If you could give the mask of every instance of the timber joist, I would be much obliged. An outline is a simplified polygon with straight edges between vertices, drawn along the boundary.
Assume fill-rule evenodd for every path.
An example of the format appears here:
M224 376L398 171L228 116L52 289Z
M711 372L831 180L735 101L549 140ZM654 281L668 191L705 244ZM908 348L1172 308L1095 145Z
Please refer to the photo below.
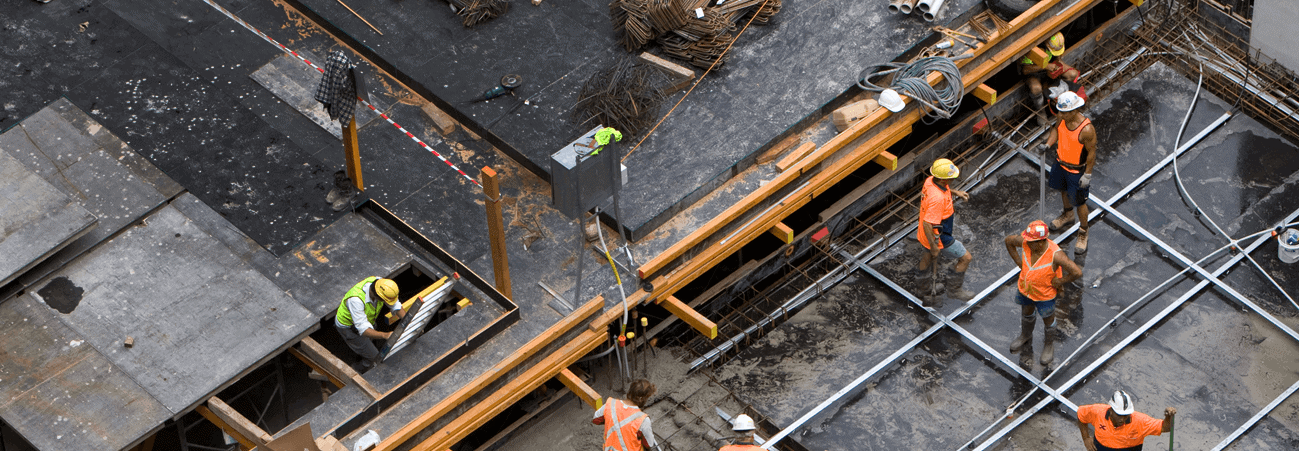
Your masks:
M653 291L640 290L627 297L630 303L661 302L760 235L766 233L813 198L824 193L858 168L872 161L888 163L890 154L881 159L889 147L910 133L912 125L922 117L921 107L908 103L906 109L898 113L877 109L803 157L776 177L638 268L639 277L649 281ZM964 92L970 92L1053 34L1059 31L1096 5L1101 0L1043 0L1010 22L1008 31L995 33L985 42L973 50L974 57L955 61L961 72ZM758 206L764 204L797 179L806 174L812 175L765 210L758 212ZM940 76L931 73L930 84L939 83Z

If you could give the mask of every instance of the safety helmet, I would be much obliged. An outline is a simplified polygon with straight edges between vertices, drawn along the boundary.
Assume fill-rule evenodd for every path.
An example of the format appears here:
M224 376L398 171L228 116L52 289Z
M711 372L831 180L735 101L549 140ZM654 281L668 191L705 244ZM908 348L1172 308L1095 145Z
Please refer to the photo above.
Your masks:
M878 101L879 105L884 107L892 112L900 112L906 106L898 92L892 89L885 89L880 94Z
M960 174L959 168L950 160L945 158L941 158L934 161L931 167L930 173L936 178L941 179L952 179L957 178Z
M1062 33L1057 32L1048 39L1047 44L1047 50L1050 55L1055 56L1059 56L1063 54L1065 49L1065 41Z
M374 282L373 287L375 293L387 304L391 306L398 302L399 289L396 283L392 279L381 278Z
M1049 230L1045 222L1041 220L1036 220L1029 224L1025 230L1020 234L1026 241L1037 241L1048 238L1049 234Z
M1114 410L1116 414L1125 416L1133 413L1135 409L1129 394L1122 390L1117 390L1108 404Z
M741 432L752 431L756 429L754 421L746 414L739 414L732 421L732 430L736 432Z
M1072 91L1067 91L1060 94L1056 99L1056 109L1061 112L1067 112L1075 110L1083 106L1085 102L1082 98Z

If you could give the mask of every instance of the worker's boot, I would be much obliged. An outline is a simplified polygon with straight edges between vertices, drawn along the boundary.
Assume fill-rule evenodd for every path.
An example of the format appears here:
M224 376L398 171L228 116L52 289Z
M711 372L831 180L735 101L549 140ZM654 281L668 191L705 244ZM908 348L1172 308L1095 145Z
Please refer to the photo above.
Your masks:
M326 200L331 204L331 208L335 211L341 211L350 207L353 199L358 194L349 177L346 176L344 171L337 171L335 175L334 189L326 196Z
M1078 254L1084 253L1087 251L1088 235L1088 230L1084 228L1079 230L1079 233L1075 243L1075 253Z
M1038 126L1045 126L1049 124L1049 120L1045 108L1045 100L1043 99L1043 95L1033 95L1033 99L1035 110L1036 121Z
M1013 340L1009 348L1011 353L1016 353L1020 351L1024 345L1030 343L1032 338L1032 333L1035 327L1036 321L1036 316L1029 316L1027 317L1021 317L1021 331L1019 336Z
M1044 331L1043 349L1039 361L1043 365L1048 365L1053 361L1054 355L1054 345L1056 330L1055 319L1053 315L1050 319L1051 323L1045 326Z
M966 272L954 272L948 276L946 286L947 296L963 302L968 301L976 295L972 292L962 288L965 280Z
M1049 226L1051 231L1058 231L1072 223L1075 219L1075 213L1072 208L1063 212L1056 218L1052 220Z

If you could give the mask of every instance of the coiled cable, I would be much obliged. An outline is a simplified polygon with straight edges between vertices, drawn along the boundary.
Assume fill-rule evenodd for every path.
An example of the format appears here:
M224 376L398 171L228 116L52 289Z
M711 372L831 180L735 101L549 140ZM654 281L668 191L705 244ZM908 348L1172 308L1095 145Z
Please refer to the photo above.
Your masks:
M889 88L920 102L929 108L925 122L927 124L939 119L951 118L959 108L964 93L960 72L952 58L937 56L923 57L911 63L900 63L894 62L869 66L860 73L857 83L863 90L879 92ZM942 77L935 86L931 86L927 79L930 72L935 72ZM876 84L882 77L893 75L891 86L885 87ZM967 54L955 59L969 58L973 54Z

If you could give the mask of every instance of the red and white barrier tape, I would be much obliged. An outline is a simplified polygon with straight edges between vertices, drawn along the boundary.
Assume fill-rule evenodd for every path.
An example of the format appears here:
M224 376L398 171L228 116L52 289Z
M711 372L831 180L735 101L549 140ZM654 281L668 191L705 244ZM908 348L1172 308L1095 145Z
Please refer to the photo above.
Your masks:
M407 136L424 149L432 154L473 184L481 187L480 183L475 179L471 177L449 160L420 139L395 122L387 115L379 110L365 99L358 97L360 102ZM254 33L263 39L322 73L324 69L311 62L296 52L288 48L236 16L211 0L202 0L207 4Z

